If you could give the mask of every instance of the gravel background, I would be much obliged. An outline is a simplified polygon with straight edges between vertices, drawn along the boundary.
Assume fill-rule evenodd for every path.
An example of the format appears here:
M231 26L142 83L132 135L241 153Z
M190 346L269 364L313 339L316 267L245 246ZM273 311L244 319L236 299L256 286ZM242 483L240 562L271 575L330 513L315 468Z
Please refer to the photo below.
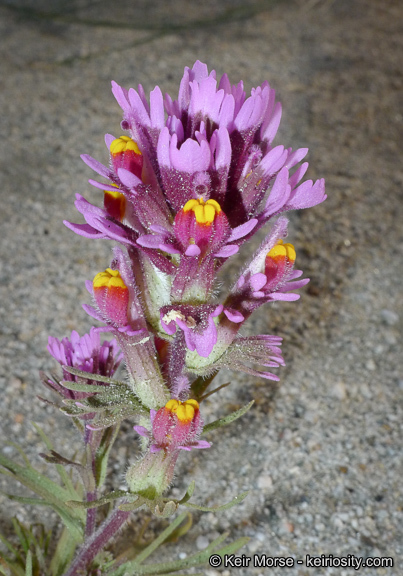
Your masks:
M268 79L283 103L283 121L275 143L309 147L310 178L326 177L328 200L321 206L291 215L291 238L297 249L298 266L312 279L299 302L266 306L243 331L283 335L286 363L279 386L229 373L219 377L233 384L205 405L204 416L208 422L255 398L255 407L239 422L212 435L212 450L182 456L173 494L180 493L193 475L198 479L196 501L210 504L224 502L244 490L251 490L243 504L221 515L195 515L193 528L183 541L183 555L204 547L213 537L230 528L232 537L251 536L244 553L303 558L305 554L393 556L394 569L361 569L360 574L402 574L402 419L403 371L399 353L402 329L402 130L402 4L397 0L230 1L157 0L81 1L12 0L0 3L1 208L0 289L0 427L2 440L19 441L42 470L47 466L35 456L43 448L29 422L40 422L62 453L73 454L76 438L64 418L34 399L41 391L37 371L55 368L46 351L47 335L64 336L74 328L83 333L91 324L79 304L88 300L83 282L108 265L111 245L79 238L60 224L63 219L79 221L72 201L77 190L94 202L100 199L85 181L93 174L78 158L84 151L105 161L104 132L120 133L120 111L110 92L111 78L128 87L142 83L147 92L157 84L174 95L184 68L198 58L236 82L242 77L248 89ZM139 448L128 422L115 451L113 487L121 484L125 467ZM0 495L0 530L8 532L12 514L25 521L47 519L43 509L21 508ZM205 570L206 575L312 574L304 566L286 569ZM232 281L243 255L227 269L225 281ZM321 574L349 575L354 570L322 569ZM165 557L178 557L178 547L168 546ZM0 477L1 490L16 489ZM5 446L5 454L15 454L13 447Z

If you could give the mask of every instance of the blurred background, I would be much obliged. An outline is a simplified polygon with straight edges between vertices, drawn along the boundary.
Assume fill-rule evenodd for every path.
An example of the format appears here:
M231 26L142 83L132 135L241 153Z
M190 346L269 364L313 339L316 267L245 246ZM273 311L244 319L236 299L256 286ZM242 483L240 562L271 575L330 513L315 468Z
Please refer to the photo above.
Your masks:
M326 177L328 201L317 207L291 215L290 238L297 250L297 264L311 280L297 303L280 303L260 309L243 332L281 335L287 367L280 370L280 385L232 373L220 375L220 384L230 380L233 384L205 403L204 416L207 423L255 399L255 405L240 421L211 435L212 450L183 455L172 494L179 495L196 474L196 501L210 505L227 501L244 490L251 490L243 504L221 515L195 514L193 530L184 539L182 553L202 548L217 535L229 529L232 537L251 536L244 553L302 557L306 554L394 556L395 568L391 571L361 569L361 574L402 573L402 424L403 368L400 354L403 318L402 301L403 208L402 203L403 78L402 74L403 8L399 0L204 0L75 0L1 0L0 5L1 206L0 285L0 432L4 454L17 456L9 441L21 443L34 463L44 471L48 466L36 456L44 448L30 422L39 422L52 437L59 452L73 455L77 438L64 416L36 401L36 394L49 395L41 389L37 372L57 368L46 352L48 334L62 338L75 329L84 334L92 323L80 306L89 299L83 283L109 264L112 244L78 237L64 227L61 220L82 221L73 204L75 191L101 205L101 195L86 182L93 174L78 157L85 152L106 163L108 155L102 138L107 131L119 137L121 112L110 91L111 79L128 88L142 84L147 94L157 84L175 98L183 70L198 58L220 74L227 72L233 84L243 79L247 92L267 79L283 105L283 120L274 144L310 148L308 178ZM125 469L138 453L138 441L130 422L126 422L113 457L111 487L122 487ZM0 495L0 529L8 532L13 514L23 521L55 522L53 515L32 507L23 508ZM247 254L244 250L223 272L223 282L231 283ZM18 493L18 488L0 477L0 490ZM262 569L247 568L236 574L262 574ZM167 557L178 557L177 547L166 548ZM302 567L292 569L292 574L307 574ZM259 237L248 248L249 254L259 244ZM327 568L324 573L351 574Z

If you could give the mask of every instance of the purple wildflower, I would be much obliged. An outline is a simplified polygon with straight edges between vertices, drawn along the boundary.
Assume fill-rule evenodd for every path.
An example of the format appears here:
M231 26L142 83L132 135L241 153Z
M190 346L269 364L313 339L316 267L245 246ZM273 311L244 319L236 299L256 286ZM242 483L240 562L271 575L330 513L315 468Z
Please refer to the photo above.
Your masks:
M61 341L54 337L49 337L48 352L63 366L67 366L75 368L84 372L110 377L114 374L123 358L116 340L113 339L109 341L105 340L101 345L99 329L92 327L89 333L81 337L76 331L72 331L70 338L65 337ZM80 399L85 398L91 395L90 393L72 391L65 388L58 383L48 379L47 384L54 390L66 398L75 399ZM67 381L76 381L76 377L63 369L63 379ZM87 382L96 382L92 379ZM104 384L98 382L98 386Z

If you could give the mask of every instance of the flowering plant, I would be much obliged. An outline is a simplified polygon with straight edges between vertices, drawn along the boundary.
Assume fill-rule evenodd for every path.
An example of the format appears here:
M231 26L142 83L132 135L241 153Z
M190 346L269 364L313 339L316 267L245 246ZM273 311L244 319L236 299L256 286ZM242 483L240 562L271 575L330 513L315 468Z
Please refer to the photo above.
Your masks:
M325 200L324 180L301 182L309 164L302 162L308 150L272 146L280 122L281 107L267 81L246 96L242 82L232 86L225 74L218 83L214 71L209 74L206 65L196 61L192 69L185 68L176 101L156 87L147 101L143 88L126 90L113 82L112 92L123 111L123 136L105 135L110 161L108 167L85 154L81 159L105 180L89 182L103 193L103 207L93 205L77 193L76 206L86 223L64 223L82 237L117 241L111 265L86 284L93 301L83 309L100 324L81 338L74 330L68 339L49 338L48 351L62 367L62 379L42 375L42 382L61 397L60 410L71 417L83 440L83 457L76 462L59 455L39 428L48 450L44 460L56 464L62 486L37 473L29 464L24 467L0 455L1 470L40 495L36 502L53 508L66 526L49 565L37 545L32 552L33 530L26 531L25 574L51 574L55 576L146 574L171 572L205 562L213 549L219 554L240 548L244 538L217 551L222 539L213 542L207 550L184 561L143 566L144 560L185 521L186 514L178 516L157 540L133 557L129 550L125 561L102 551L135 510L146 506L155 516L170 517L180 506L207 510L189 502L194 489L193 482L181 501L166 497L180 452L212 448L202 435L243 415L252 404L205 426L200 407L205 398L220 390L206 391L219 370L224 367L278 381L272 370L284 364L280 349L281 337L265 335L239 336L240 328L256 308L270 301L299 299L298 289L308 282L294 266L297 254L292 244L285 242L288 221L282 214L291 209L311 207ZM142 455L126 470L126 489L103 494L108 458L121 423L124 418L136 418L135 431L141 442ZM226 297L218 301L215 290L219 271L240 247L271 220L273 224L255 255L247 262ZM21 574L18 558L9 557L0 571L5 574ZM114 375L123 359L127 373L126 381L115 380ZM110 503L110 512L101 522L98 508ZM65 468L75 469L81 481L75 485ZM220 508L226 508L243 499L244 493ZM110 333L112 339L101 342L100 333Z

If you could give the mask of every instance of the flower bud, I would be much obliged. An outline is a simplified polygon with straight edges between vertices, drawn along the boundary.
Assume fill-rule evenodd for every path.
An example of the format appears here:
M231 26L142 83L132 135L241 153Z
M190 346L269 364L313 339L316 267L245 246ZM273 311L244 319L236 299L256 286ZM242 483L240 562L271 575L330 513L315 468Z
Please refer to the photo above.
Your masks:
M197 245L203 255L207 250L210 252L218 249L230 234L230 229L228 221L218 202L212 199L210 199L205 202L201 196L199 199L192 199L188 201L178 213L175 218L175 233L177 238L185 250L190 245Z
M143 157L137 144L134 140L127 136L124 135L112 141L110 145L111 161L116 174L117 174L119 168L123 168L129 171L141 179L143 164Z
M292 268L296 257L296 252L294 246L289 243L284 244L280 238L277 243L268 253L265 260L265 274L267 278L267 282L270 284L275 281L279 281L283 278L284 274Z
M107 321L111 322L119 327L124 326L128 323L129 290L121 278L119 271L108 268L104 271L96 275L93 281L93 290L95 300L102 314Z
M175 399L170 399L164 407L159 410L154 417L152 427L155 450L159 449L174 450L180 447L185 447L196 441L202 430L203 424L200 417L199 405L197 401L192 399L182 402Z

